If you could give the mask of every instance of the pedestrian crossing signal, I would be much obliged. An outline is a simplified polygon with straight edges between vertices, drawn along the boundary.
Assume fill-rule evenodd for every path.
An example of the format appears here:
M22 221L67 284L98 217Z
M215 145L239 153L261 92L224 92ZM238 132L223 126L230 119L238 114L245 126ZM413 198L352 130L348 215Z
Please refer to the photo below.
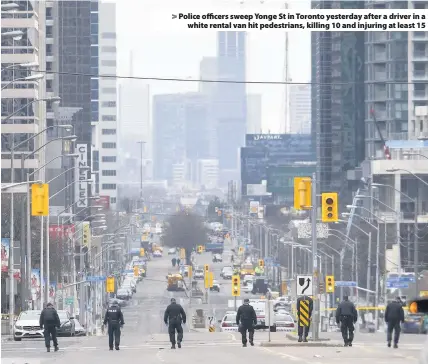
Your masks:
M334 293L335 287L335 283L334 276L330 275L332 276L326 276L326 283L325 281L326 291L328 293Z
M232 296L236 297L239 296L240 296L240 276L238 275L234 275L232 278Z

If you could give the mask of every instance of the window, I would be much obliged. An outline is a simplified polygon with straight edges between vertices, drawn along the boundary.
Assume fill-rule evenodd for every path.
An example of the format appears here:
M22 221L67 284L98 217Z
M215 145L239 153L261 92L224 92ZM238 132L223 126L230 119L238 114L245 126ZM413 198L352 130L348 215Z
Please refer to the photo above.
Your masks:
M53 80L46 80L46 91L48 92L52 92L53 90Z
M114 163L116 162L116 156L103 156L102 158L102 162L111 163L109 162Z
M51 25L47 25L49 26L46 26L46 37L48 38L52 38L53 36L53 27Z
M116 176L116 170L102 170L102 176Z
M53 66L52 62L46 62L46 70L48 71L52 71L53 67Z
M102 135L116 135L116 129L102 129Z
M99 51L98 45L92 45L91 48L91 57L98 57L99 54L98 49Z
M103 52L110 53L116 53L116 47L114 46L105 46L101 48L102 53Z
M102 60L101 63L102 66L113 67L117 66L116 65L116 61L114 60Z
M101 36L104 39L116 39L116 33L108 32L104 32L106 33L102 33Z
M46 7L46 19L48 20L53 19L52 12L52 7Z
M116 92L116 88L102 88L101 91L104 94L115 94Z
M115 190L116 188L116 184L102 184L102 189L105 190Z
M111 143L106 142L108 143L102 143L102 148L109 149L115 149L116 147L116 143L110 142Z
M97 35L98 33L98 23L94 23L96 24L91 24L91 35Z
M99 88L99 80L96 78L92 78L91 81L91 90L94 90Z
M51 44L46 44L46 56L52 56L53 54L53 45Z
M115 204L116 202L116 197L111 197L110 199L110 203Z
M99 106L98 101L91 101L91 111L95 113L98 113L99 111Z
M103 101L102 103L102 107L116 107L116 101Z
M102 121L116 121L116 116L114 115L102 115Z
M91 92L91 99L94 100L98 100L99 98L99 94L98 89L92 89Z
M98 1L91 1L91 11L98 11Z

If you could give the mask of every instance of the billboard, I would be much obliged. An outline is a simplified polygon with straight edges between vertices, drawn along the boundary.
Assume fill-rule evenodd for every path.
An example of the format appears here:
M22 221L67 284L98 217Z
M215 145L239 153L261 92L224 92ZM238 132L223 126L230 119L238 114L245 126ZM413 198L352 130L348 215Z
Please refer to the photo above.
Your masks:
M82 222L82 245L87 247L91 245L91 231L90 222L86 221Z
M110 196L108 196L102 195L104 196L100 196L99 199L96 200L96 205L102 206L104 210L108 210L110 206Z
M78 210L88 207L89 187L87 182L79 182L88 179L88 145L86 144L76 144L76 152L78 155L77 161L76 159L77 169L75 187L75 201L77 201L76 206Z
M75 232L75 227L72 223L68 225L50 225L49 228L49 235L50 239L54 240L57 239L62 239L65 237L71 237Z
M1 271L4 272L8 272L9 261L9 257L10 239L8 238L2 238L1 241Z

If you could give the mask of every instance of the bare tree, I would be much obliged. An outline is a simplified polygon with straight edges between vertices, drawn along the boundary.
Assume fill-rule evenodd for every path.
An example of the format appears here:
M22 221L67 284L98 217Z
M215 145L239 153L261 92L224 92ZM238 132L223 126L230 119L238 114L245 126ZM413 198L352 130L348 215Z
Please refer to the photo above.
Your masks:
M173 247L184 248L186 252L186 260L189 264L191 260L191 251L198 245L204 244L207 240L207 232L205 228L201 217L184 212L181 212L171 216L167 223L163 240L166 246Z

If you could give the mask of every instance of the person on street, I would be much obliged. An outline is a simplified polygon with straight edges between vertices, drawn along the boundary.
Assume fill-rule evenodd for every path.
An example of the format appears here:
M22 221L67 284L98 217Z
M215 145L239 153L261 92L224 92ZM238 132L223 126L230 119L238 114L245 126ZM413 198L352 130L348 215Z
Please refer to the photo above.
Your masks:
M168 331L170 338L171 345L171 349L175 349L176 342L179 348L181 348L181 344L183 339L183 329L181 325L186 323L186 315L184 310L181 305L176 303L176 299L171 297L171 302L166 309L164 315L164 322L168 327ZM175 334L177 331L177 341Z
M106 314L105 315L103 324L104 326L108 324L109 346L109 350L113 351L113 343L116 350L119 350L121 331L121 329L125 323L124 324L124 319L123 314L117 300L113 300L111 306L107 308Z
M176 262L179 267L180 265L181 259L180 261L179 257Z
M354 303L349 301L348 296L344 296L342 302L338 306L336 313L336 323L341 325L341 329L342 335L344 342L344 346L351 346L354 338L354 325L357 321L358 317L358 313L355 307Z
M46 308L43 309L40 316L39 322L41 329L44 329L45 346L46 346L48 352L50 352L50 341L52 336L52 341L54 345L54 351L59 351L58 345L56 328L59 328L61 324L58 314L54 307L52 303L47 303Z
M243 304L238 309L236 317L236 322L239 327L239 330L241 334L243 347L247 347L247 337L246 333L248 330L250 346L254 346L254 335L255 327L257 324L257 316L255 311L253 307L249 304L250 302L248 298L245 298Z
M404 322L404 312L401 299L402 298L398 297L396 299L388 304L385 311L385 321L387 324L387 346L391 348L392 335L393 330L394 332L394 348L398 348L398 344L401 330L401 323Z
M298 298L297 301L296 307L298 315L298 342L308 342L307 338L309 333L310 325L310 321L312 316L313 306L313 301L311 297L305 295ZM308 312L309 318L308 316L307 326L305 326L306 324L307 323L300 319L300 306L302 301L307 301L308 305Z
M175 267L177 262L177 259L176 258L172 258L172 266Z

